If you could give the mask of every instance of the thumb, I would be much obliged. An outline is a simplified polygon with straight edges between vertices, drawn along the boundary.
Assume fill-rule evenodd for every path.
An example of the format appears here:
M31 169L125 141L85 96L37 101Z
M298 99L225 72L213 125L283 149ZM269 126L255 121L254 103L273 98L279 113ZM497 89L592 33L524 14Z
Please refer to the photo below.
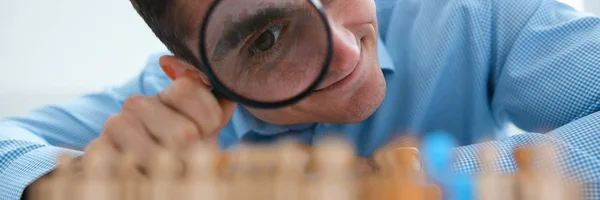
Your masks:
M226 98L222 97L218 97L218 101L221 108L223 112L223 116L221 120L221 126L217 129L220 133L220 130L224 128L227 124L232 116L237 106L237 103ZM209 88L211 87L207 77L202 73L199 73L191 70L187 70L184 76L193 79L197 81L201 81L205 86ZM218 142L218 137L219 133L217 132L218 133L213 133L207 138L206 139L210 141Z
M225 124L229 121L233 114L237 106L237 103L228 99L224 98L221 98L217 101L219 101L219 105L220 104L223 111L223 124Z
M224 127L227 122L229 121L233 114L237 105L237 103L226 98L222 97L218 97L218 101L223 111L222 127L220 129ZM203 74L190 72L185 75L187 76L194 79L201 81L208 87L211 87L209 83L208 82L208 78Z
M220 106L223 112L222 118L221 121L221 126L216 130L219 132L213 133L207 138L208 141L213 142L218 142L218 138L220 130L222 130L229 122L231 118L237 107L237 103L228 99L221 97L218 100Z
M217 143L220 131L221 130L228 124L232 116L236 109L237 105L237 103L228 99L224 98L219 98L218 101L223 112L222 118L221 121L221 125L217 130L217 132L210 134L210 136L206 138L209 142L213 142Z

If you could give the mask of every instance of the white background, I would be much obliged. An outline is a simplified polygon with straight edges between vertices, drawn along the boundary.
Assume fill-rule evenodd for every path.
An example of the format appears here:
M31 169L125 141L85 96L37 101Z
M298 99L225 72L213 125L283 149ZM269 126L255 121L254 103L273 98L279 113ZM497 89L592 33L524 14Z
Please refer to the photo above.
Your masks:
M0 6L0 117L22 114L39 106L64 101L92 91L96 91L108 86L119 84L134 76L143 66L148 54L165 49L133 9L128 0L1 0ZM600 13L600 0L586 0L586 4L580 0L562 0L579 9L589 5L586 10Z
M156 38L132 7L128 0L0 0L0 117L21 114L45 104L64 101L92 91L97 91L106 87L119 84L131 78L141 70L150 53L164 50L164 46Z

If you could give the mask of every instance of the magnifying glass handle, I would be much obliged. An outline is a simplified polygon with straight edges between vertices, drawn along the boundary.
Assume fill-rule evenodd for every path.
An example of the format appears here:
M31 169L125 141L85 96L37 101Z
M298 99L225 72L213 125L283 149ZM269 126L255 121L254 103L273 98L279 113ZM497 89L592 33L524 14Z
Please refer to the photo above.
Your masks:
M216 99L224 98L224 94L223 96L219 91L214 88L212 88L211 91L212 92Z

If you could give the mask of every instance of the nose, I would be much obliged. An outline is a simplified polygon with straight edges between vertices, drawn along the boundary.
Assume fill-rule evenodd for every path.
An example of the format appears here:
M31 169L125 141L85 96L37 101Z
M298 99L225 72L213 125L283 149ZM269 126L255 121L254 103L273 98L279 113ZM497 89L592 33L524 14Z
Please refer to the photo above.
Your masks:
M353 32L342 26L336 24L332 22L331 27L333 47L333 55L330 68L330 72L345 72L353 70L360 58L360 42L355 36Z

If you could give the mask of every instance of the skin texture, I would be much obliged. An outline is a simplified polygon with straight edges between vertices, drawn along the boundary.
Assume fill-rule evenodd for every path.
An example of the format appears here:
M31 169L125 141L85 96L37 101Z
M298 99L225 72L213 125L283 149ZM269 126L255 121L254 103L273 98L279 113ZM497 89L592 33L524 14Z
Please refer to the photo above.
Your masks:
M273 124L289 124L319 122L330 123L357 123L369 117L376 110L383 100L386 88L384 79L377 58L377 32L378 28L376 16L375 2L371 0L332 0L324 2L333 34L334 50L334 57L328 74L325 80L321 83L321 87L329 85L342 78L354 68L360 58L361 46L363 55L362 62L362 69L357 80L352 83L350 87L331 91L316 92L295 105L275 110L267 110L248 108L251 113L260 119ZM192 12L191 17L197 19L195 24L199 24L209 4L207 0L188 2L188 8L199 12ZM171 71L181 71L185 69L193 69L193 66L163 63L173 68L178 68ZM200 55L194 47L198 44L196 40L188 40L188 45L196 55Z
M216 141L218 131L223 128L231 117L237 104L225 99L216 99L211 92L206 76L191 65L174 56L162 56L159 61L162 69L174 82L163 91L153 96L132 96L126 100L120 113L114 115L107 120L99 137L90 143L84 152L102 151L116 154L130 151L139 158L137 164L142 171L147 168L150 156L156 149L163 148L179 151L198 140ZM364 120L373 114L383 100L386 88L384 78L377 59L377 26L375 4L373 0L323 0L333 34L334 56L328 74L319 87L325 89L315 92L297 104L276 110L247 109L259 119L275 124L289 124L318 122L329 123L355 123ZM181 12L187 13L188 24L192 24L195 31L199 26L211 0L178 0L183 4ZM185 42L198 58L197 39L191 39ZM327 88L350 74L354 75L340 87ZM84 161L88 158L84 155L80 158ZM198 38L194 35L189 38Z
M272 0L273 5L265 4L257 4L253 1L243 0L228 0L220 2L213 12L207 25L206 45L210 66L221 81L236 93L251 99L263 101L275 101L289 98L298 94L308 88L321 71L326 59L327 51L326 24L323 23L317 10L313 8L309 1L303 0ZM244 14L264 9L283 10L281 17L274 13L260 15ZM251 16L270 16L266 23L248 22ZM272 36L274 42L260 42L260 36ZM268 48L263 51L257 50L257 42ZM257 32L245 27L260 27ZM240 42L232 38L247 38ZM230 49L225 47L236 46L228 51L221 49ZM242 35L250 35L246 37L238 37ZM240 28L239 24L246 24Z
M175 81L156 96L133 96L126 101L121 112L108 120L100 137L91 144L89 149L107 146L117 152L132 151L140 154L140 167L145 168L149 154L144 150L160 147L175 149L184 147L191 142L201 139L215 139L219 131L228 121L237 105L225 99L215 99L209 89L209 82L205 75L193 66L173 56L162 56L159 61L164 72ZM369 0L333 0L324 2L333 35L334 55L330 70L319 88L324 88L342 79L355 70L353 79L342 87L317 91L297 104L280 109L268 110L248 108L251 113L260 119L275 124L287 124L321 122L330 123L356 123L368 118L378 107L384 98L386 86L377 58L377 27L375 3ZM184 8L190 22L198 28L211 1L203 1L181 0ZM185 42L198 57L197 39L191 39ZM356 67L359 62L362 66Z

